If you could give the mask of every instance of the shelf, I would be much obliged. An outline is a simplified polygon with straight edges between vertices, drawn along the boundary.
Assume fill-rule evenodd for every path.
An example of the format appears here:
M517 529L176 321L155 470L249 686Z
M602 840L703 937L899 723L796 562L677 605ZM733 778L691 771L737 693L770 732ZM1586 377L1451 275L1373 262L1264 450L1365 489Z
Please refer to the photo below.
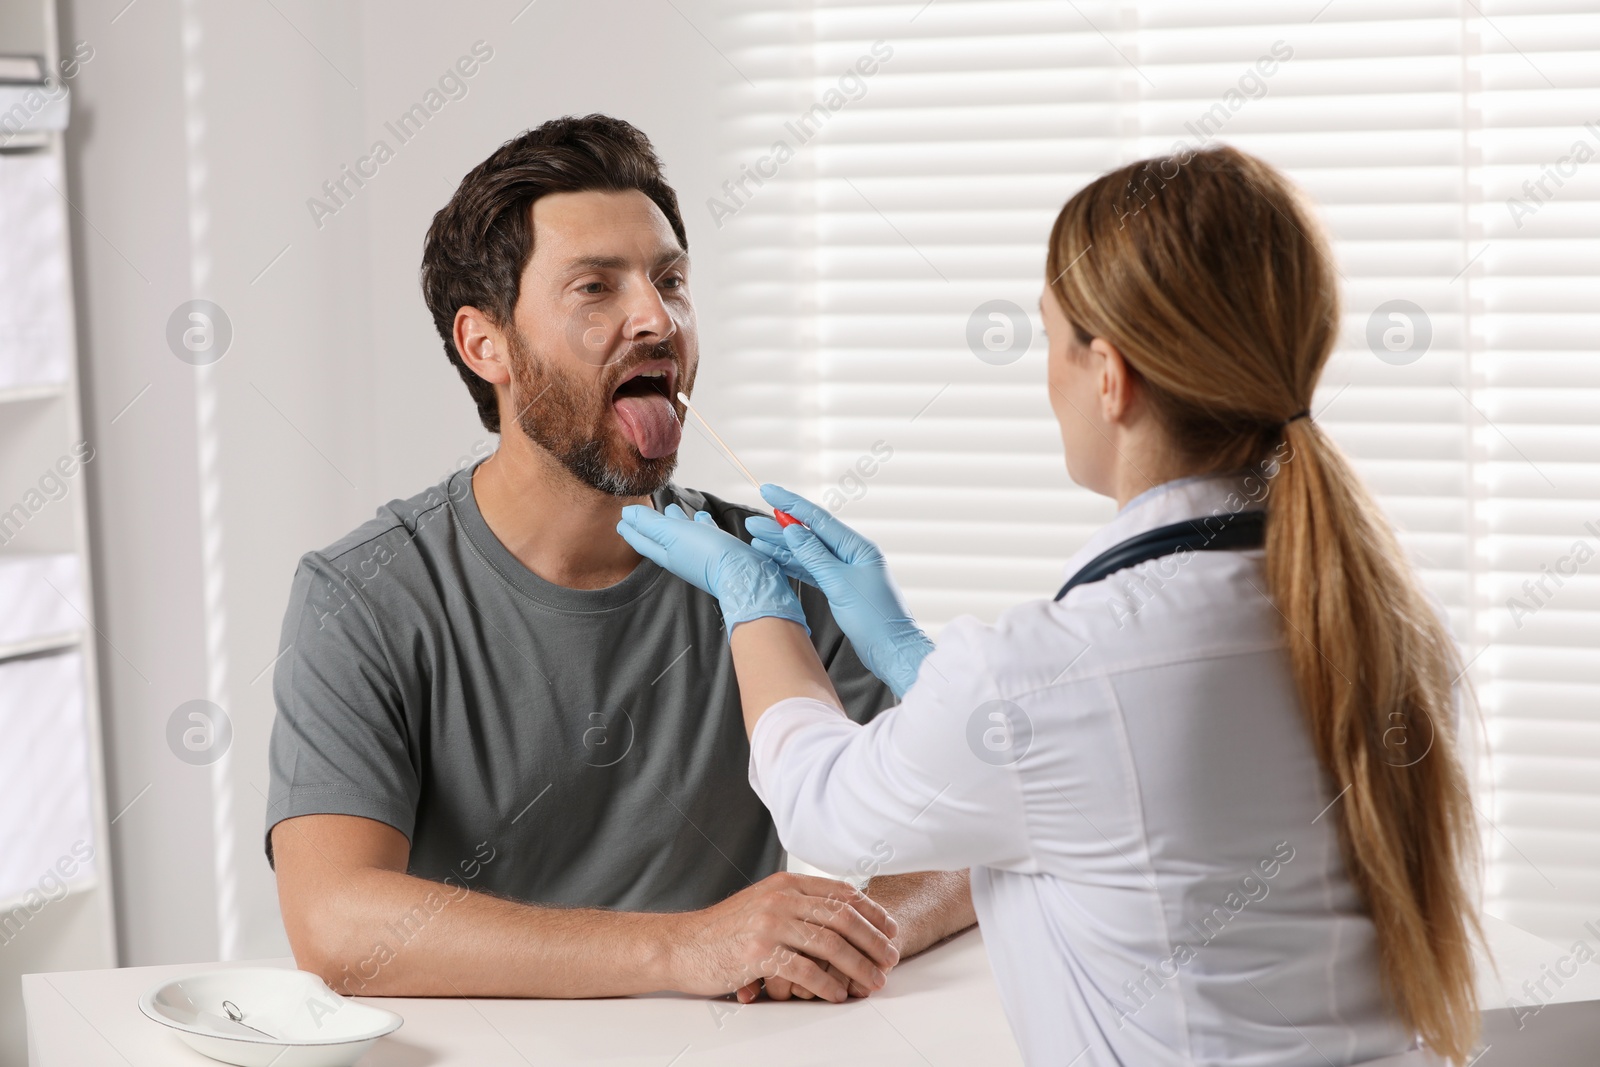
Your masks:
M49 507L10 509L0 535L0 740L0 895L0 917L22 918L26 928L18 944L14 929L0 932L0 1064L26 1063L28 1052L18 977L21 973L111 967L117 963L115 897L91 578L89 499L80 461L64 495L49 480L85 433L78 384L81 372L74 327L72 229L92 230L64 198L68 146L62 133L37 128L12 134L0 129L0 364L0 484L7 485L3 508L35 491L50 499ZM0 0L0 53L38 56L46 70L64 76L56 0ZM62 888L55 877L79 839L94 849ZM28 911L29 889L51 898L47 904ZM50 124L59 126L69 105L64 95ZM35 108L30 123L48 118Z
M0 644L0 663L26 656L76 648L82 640L82 630L64 633L43 636L26 640Z
M24 130L7 137L4 141L0 141L0 152L23 151L31 151L47 148L50 143L50 132L41 130Z
M56 399L65 394L65 383L48 383L46 384L0 387L0 404Z

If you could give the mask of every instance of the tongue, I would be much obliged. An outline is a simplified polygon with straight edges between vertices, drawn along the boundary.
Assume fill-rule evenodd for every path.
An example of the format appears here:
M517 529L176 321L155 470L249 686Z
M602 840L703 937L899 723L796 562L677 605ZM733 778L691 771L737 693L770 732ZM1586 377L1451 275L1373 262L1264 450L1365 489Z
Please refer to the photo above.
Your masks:
M682 428L669 400L664 395L646 396L622 396L613 400L613 406L628 437L643 457L653 459L672 453L678 448L681 440Z

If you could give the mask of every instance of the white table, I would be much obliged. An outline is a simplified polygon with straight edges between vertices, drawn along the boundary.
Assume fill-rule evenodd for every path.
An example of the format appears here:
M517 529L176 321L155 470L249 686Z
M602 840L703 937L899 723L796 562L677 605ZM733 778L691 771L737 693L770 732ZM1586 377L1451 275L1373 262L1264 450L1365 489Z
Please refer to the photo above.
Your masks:
M591 1001L363 998L403 1015L406 1025L374 1046L360 1067L479 1067L603 1062L610 1067L705 1067L717 1065L865 1064L916 1067L1021 1064L1004 1018L979 933L974 929L893 969L886 988L865 999L840 1005L800 1001L747 1004L667 994ZM31 1067L78 1067L89 1064L176 1067L215 1065L138 1011L138 997L156 984L209 966L192 964L23 976ZM1593 1067L1600 1044L1600 960L1583 965L1522 1028L1506 1005L1508 992L1526 1002L1521 986L1570 952L1488 916L1485 927L1500 974L1480 965L1479 995L1485 1014L1486 1050L1473 1067ZM1421 1067L1432 1061L1417 1054L1380 1061L1386 1067ZM294 966L289 958L214 966Z
M894 968L886 987L865 999L836 1004L800 1000L749 1004L670 994L604 1000L568 1001L419 998L359 998L401 1014L406 1023L392 1035L378 1040L360 1067L479 1067L600 1062L612 1067L689 1067L863 1063L898 1067L1020 1065L1021 1060L1005 1020L979 933L973 929ZM138 996L157 984L211 966L192 964L31 975L23 977L31 1067L81 1067L92 1064L128 1064L134 1067L217 1067L137 1009ZM295 966L289 958L214 966Z

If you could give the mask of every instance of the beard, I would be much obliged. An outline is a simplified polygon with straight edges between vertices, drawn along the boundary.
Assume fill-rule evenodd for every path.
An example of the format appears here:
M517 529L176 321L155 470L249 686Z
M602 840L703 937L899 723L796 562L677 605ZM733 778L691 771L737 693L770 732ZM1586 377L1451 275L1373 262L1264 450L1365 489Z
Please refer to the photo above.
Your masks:
M519 330L510 337L511 402L516 408L515 422L528 439L557 459L569 473L589 488L617 497L652 495L666 484L676 467L677 451L653 459L642 456L629 440L612 427L612 390L630 368L649 359L670 358L682 368L672 341L630 347L611 364L618 369L606 382L582 382L553 368L547 361L535 357ZM689 378L678 387L687 392L693 384Z

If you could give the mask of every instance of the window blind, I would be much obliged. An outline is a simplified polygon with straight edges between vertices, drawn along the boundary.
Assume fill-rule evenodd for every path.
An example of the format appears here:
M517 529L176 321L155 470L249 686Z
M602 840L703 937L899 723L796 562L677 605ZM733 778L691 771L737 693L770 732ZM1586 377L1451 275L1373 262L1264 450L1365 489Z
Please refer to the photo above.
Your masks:
M1600 12L1575 0L1340 0L1192 3L1175 0L915 0L909 3L794 2L728 4L709 35L728 66L722 187L688 208L730 265L715 402L731 443L765 473L814 495L884 547L916 613L933 630L962 612L990 619L1016 601L1053 594L1063 562L1115 508L1067 479L1043 383L1045 347L1036 308L1049 226L1066 197L1106 169L1185 144L1229 142L1282 168L1313 197L1333 237L1345 304L1344 331L1313 408L1377 493L1428 585L1448 608L1484 711L1488 746L1476 800L1484 822L1489 910L1533 932L1563 940L1600 912L1600 563L1600 285Z

